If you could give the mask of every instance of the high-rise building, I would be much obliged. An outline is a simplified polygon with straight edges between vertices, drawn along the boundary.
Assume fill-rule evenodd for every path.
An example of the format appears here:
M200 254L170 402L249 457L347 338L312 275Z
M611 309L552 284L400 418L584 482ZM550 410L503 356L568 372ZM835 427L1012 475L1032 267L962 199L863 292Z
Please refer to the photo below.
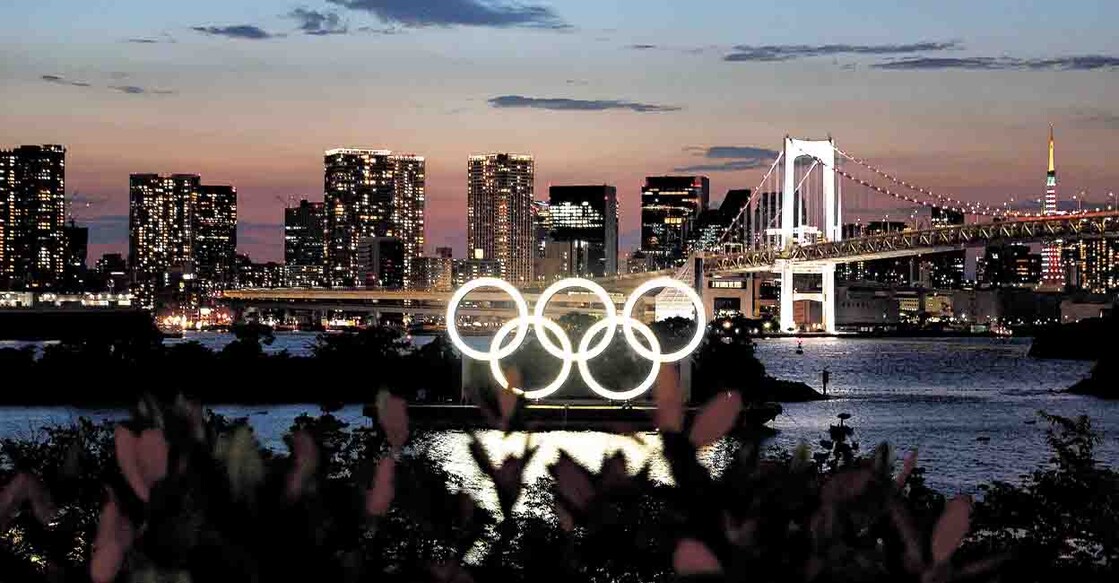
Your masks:
M895 286L908 286L916 280L919 269L915 257L903 257L844 263L836 264L836 277L842 280L852 282L874 282ZM869 221L865 223L849 223L842 226L843 239L871 236L904 231L909 227L904 221Z
M1064 244L1062 251L1062 257L1065 268L1065 277L1067 286L1072 289L1094 293L1109 293L1119 289L1119 239L1111 238L1090 238Z
M691 233L702 212L708 207L710 186L706 176L656 176L646 178L642 191L641 207L642 237L641 249L649 262L660 268L676 267L688 257Z
M237 190L231 185L201 185L194 191L191 203L192 213L193 259L198 280L204 289L212 291L232 286L236 278L237 220Z
M690 238L689 247L695 251L719 251L721 243L743 243L743 238L741 232L736 232L724 239L724 235L742 210L749 202L752 192L748 189L736 189L728 191L718 209L709 209L702 211Z
M119 253L106 253L96 262L94 270L98 281L96 289L113 293L123 293L128 291L130 285L127 260Z
M978 260L976 272L977 280L980 284L996 287L1032 287L1038 284L1042 276L1042 255L1031 253L1029 245L1020 244L988 245L983 256Z
M237 288L277 288L284 286L284 266L276 262L253 262L246 254L236 254L237 272Z
M450 247L437 247L435 256L441 258L449 259L453 258L453 249Z
M66 257L65 221L66 217L65 178L65 148L60 145L26 145L9 150L0 150L0 285L10 288L53 288L60 284L65 271Z
M608 185L592 185L588 186L552 186L549 190L549 207L552 226L550 238L555 242L563 244L568 248L568 259L567 274L571 276L588 277L612 276L618 273L618 216L616 188Z
M513 283L522 284L532 281L532 273L535 237L533 222L534 176L534 161L532 156L504 153L469 156L468 165L468 187L467 226L468 260L495 260L501 263L504 277Z
M1045 242L1042 246L1042 286L1053 289L1061 289L1065 286L1064 273L1061 263L1061 253L1062 241ZM1050 216L1058 214L1057 195L1057 176L1055 168L1055 143L1052 125L1050 131L1048 155L1048 168L1046 182L1046 190L1042 210L1043 215Z
M551 240L552 234L552 219L549 201L538 201L534 200L532 203L532 209L534 236L534 256L541 259L545 254L547 243Z
M954 250L926 255L923 262L928 271L929 284L933 287L939 289L958 289L965 281L966 250ZM965 218L963 213L949 209L935 207L931 208L930 225L934 228L948 227L965 224Z
M325 261L327 282L333 287L351 287L362 284L357 254L361 240L376 237L397 237L404 246L403 270L405 287L411 287L415 278L413 260L421 256L424 248L425 164L424 157L408 154L398 154L385 150L341 148L326 151L324 158Z
M452 282L455 287L459 287L472 280L484 277L505 278L505 265L502 261L494 259L454 259L452 263Z
M64 228L66 245L66 259L64 267L63 288L72 292L78 292L85 291L87 268L88 240L88 228L77 226L72 219Z
M746 211L745 218L746 245L755 248L778 245L781 236L776 233L780 227L781 215L782 193L773 191L759 193L752 207Z
M192 205L200 186L200 177L196 174L131 174L130 179L129 245L129 263L133 278L133 290L141 307L154 308L158 295L188 291L174 288L171 283L178 281L183 288L193 277L193 228Z
M359 244L358 251L358 260L362 286L371 288L394 289L402 289L404 285L404 266L405 248L403 242L395 237L371 237L362 240ZM418 271L419 265L419 258L415 258L414 263ZM413 287L419 287L418 277Z
M324 202L311 202L303 198L296 206L284 208L284 245L285 285L292 287L316 287L324 284Z
M419 287L426 290L444 292L451 291L453 284L453 259L449 256L427 256L419 258L420 272L420 282Z

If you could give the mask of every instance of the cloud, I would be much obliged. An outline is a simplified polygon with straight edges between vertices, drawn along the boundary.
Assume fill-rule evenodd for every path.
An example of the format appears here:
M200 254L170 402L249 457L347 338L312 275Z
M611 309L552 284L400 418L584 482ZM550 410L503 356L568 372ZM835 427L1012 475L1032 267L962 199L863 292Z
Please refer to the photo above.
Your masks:
M88 227L90 243L95 244L107 244L126 243L128 239L129 216L125 214L118 215L104 215L92 217L87 217L78 221L79 225Z
M157 39L147 38L129 38L124 41L128 43L139 44L157 44L161 42L161 41Z
M387 23L395 23L411 27L442 26L474 26L508 28L517 27L556 29L570 28L550 7L526 4L513 4L482 0L326 0L330 3L357 11L369 12Z
M213 26L197 26L191 27L194 31L212 36L221 36L231 38L251 40L265 40L276 36L255 25L241 24L243 25Z
M540 98L515 95L504 95L489 99L487 103L496 108L529 108L559 111L588 111L627 110L642 113L679 111L683 107L675 106L650 104L618 100L587 100L563 98Z
M780 152L771 149L746 146L712 146L710 147L688 147L683 150L703 157L704 159L718 161L716 162L708 162L675 168L675 172L717 172L750 170L767 166L774 161Z
M155 95L170 95L176 93L171 90L145 88L145 87L134 85L115 85L108 88L125 94L134 95L150 94Z
M1072 121L1080 127L1114 130L1119 129L1119 113L1105 110L1095 109L1074 109L1072 112Z
M1043 70L1078 71L1109 70L1119 68L1119 57L1099 55L1084 55L1039 59L1023 59L1008 57L976 57L946 58L914 57L872 64L871 67L886 70Z
M41 80L51 83L80 87L91 87L90 83L79 81L72 81L57 75L46 74L39 76Z
M658 45L650 44L632 44L626 47L635 50L650 50L658 48Z
M287 16L298 21L298 29L305 34L320 36L342 34L348 33L348 26L339 16L336 12L327 12L298 7L290 12Z
M942 51L960 48L960 43L954 42L923 42L903 44L868 45L837 44L819 45L736 45L733 51L725 56L723 60L735 62L774 62L824 56L849 55L892 55Z

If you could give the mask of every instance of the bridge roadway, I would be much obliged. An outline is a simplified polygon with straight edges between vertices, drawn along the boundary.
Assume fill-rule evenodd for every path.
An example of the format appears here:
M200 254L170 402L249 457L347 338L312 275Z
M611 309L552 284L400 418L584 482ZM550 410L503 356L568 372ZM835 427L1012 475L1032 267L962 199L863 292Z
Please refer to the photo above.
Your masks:
M223 302L235 308L254 308L260 310L340 311L388 313L404 313L429 316L443 316L452 292L407 290L304 288L275 288L271 289L246 289L226 290L222 292ZM516 314L515 304L505 292L483 288L471 293L457 312L461 316L493 316L510 317ZM603 313L599 299L594 294L572 290L556 294L550 301L545 313L557 317L571 312L597 314ZM541 292L521 290L531 311ZM622 308L628 295L612 291L611 298L618 309ZM652 309L653 296L649 296L639 304L639 312Z
M1060 239L1077 239L1086 237L1119 236L1119 210L1010 220L981 224L948 226L921 230L913 230L792 247L788 250L765 249L737 253L706 255L704 271L718 273L770 272L780 261L791 261L799 265L821 267L828 264L844 263L920 255L1002 243L1024 243Z

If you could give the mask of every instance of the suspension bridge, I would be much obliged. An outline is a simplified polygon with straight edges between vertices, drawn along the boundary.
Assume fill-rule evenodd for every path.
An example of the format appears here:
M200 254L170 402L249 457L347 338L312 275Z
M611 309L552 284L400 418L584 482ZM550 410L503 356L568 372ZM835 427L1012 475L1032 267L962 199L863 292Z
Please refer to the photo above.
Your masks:
M806 300L820 303L824 331L836 333L836 269L839 264L932 254L997 244L1043 242L1119 235L1119 211L1114 205L1068 213L1046 210L1039 199L994 205L966 200L916 185L838 148L833 139L809 140L788 137L745 204L713 245L692 251L679 269L619 275L595 280L620 298L650 278L670 275L694 285L703 294L704 278L767 273L780 276L780 331L795 331L800 325L794 318L794 302ZM353 310L439 315L450 297L450 292L370 290L302 289L264 289L224 291L226 301L245 308L284 309L297 305L320 311ZM478 316L507 315L513 307L499 294L479 294L476 305L462 314ZM656 313L671 313L676 305L681 313L691 313L691 302L682 293L669 289L655 296ZM584 297L559 295L555 308L574 311L593 310ZM844 216L859 216L855 222L845 224ZM1037 202L1036 211L1022 206ZM879 220L861 223L867 215Z
M795 331L793 303L802 300L822 302L823 328L830 333L836 332L835 297L837 264L922 255L995 244L1041 242L1119 235L1119 210L1112 206L1069 213L1043 210L1040 200L1036 211L1017 208L1008 203L996 206L938 193L900 178L838 148L833 139L807 140L786 137L782 148L742 209L721 235L714 248L696 251L674 276L687 280L699 280L697 264L705 276L767 272L780 275L780 330ZM892 203L875 230L845 229L845 209L854 200L863 215L869 207ZM818 289L810 283L802 293L794 284L796 276L820 277ZM659 302L683 304L682 294L668 290L657 297ZM918 219L918 209L929 209L932 216L924 226ZM890 215L911 221L888 221Z

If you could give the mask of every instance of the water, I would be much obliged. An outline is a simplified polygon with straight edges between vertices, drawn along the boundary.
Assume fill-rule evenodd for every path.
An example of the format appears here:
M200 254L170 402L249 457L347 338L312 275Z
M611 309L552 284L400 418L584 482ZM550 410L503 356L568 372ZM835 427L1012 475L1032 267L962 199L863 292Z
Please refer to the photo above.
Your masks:
M915 339L869 339L813 338L803 340L804 355L795 354L797 339L766 339L758 342L758 356L775 377L804 381L819 389L822 367L830 369L829 401L788 405L773 424L780 432L773 445L791 447L802 441L815 445L840 412L851 413L857 439L866 451L881 441L888 441L901 452L916 448L932 485L946 492L975 492L979 484L996 479L1015 480L1047 461L1049 454L1044 441L1044 422L1037 422L1037 410L1069 416L1087 413L1106 438L1098 449L1098 458L1112 467L1119 465L1119 403L1050 392L1067 387L1090 372L1088 362L1028 359L1029 339L957 338ZM542 449L526 472L530 480L543 476L561 447L593 469L605 453L623 450L632 470L649 463L654 477L668 478L655 435L619 436L588 432L559 432L505 437L499 432L484 432L480 436L494 458L523 450L527 439ZM63 407L0 407L0 437L36 437L42 425L72 422L82 415L98 419L118 419L123 413L111 410L80 410ZM436 433L420 445L482 499L492 503L493 491L471 463L466 432L448 431ZM264 445L283 450L282 436L298 414L318 414L315 405L235 406L212 406L215 411L231 417L248 417ZM306 353L314 339L314 334L280 332L268 352ZM197 340L210 348L219 348L231 340L228 334L193 332L181 341ZM335 414L353 425L369 425L359 406L348 406ZM722 465L718 448L703 453L708 466L716 470Z

